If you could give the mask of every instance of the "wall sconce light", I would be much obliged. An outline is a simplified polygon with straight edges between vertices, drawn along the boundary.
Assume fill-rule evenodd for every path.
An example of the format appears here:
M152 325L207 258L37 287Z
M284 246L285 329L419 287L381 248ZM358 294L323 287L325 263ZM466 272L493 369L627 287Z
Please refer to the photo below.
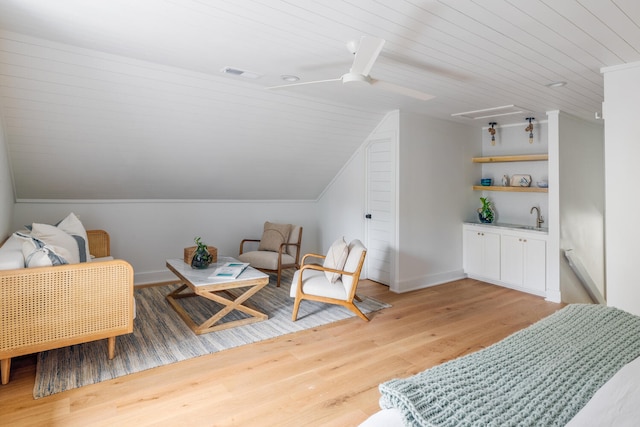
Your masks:
M498 123L494 122L491 122L488 124L492 127L488 129L488 131L491 135L491 145L494 146L495 146L495 137L496 129L493 127Z
M529 117L525 119L528 120L529 124L525 129L526 132L529 132L529 143L532 144L533 142L533 128L532 121L536 119L533 117Z

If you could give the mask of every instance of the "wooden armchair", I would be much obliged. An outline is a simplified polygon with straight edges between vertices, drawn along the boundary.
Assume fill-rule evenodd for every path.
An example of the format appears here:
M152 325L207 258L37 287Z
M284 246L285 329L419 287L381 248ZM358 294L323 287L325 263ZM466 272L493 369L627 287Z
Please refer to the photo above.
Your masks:
M344 306L364 320L369 321L368 317L353 303L354 299L361 301L356 294L356 290L366 254L366 247L358 240L353 240L348 247L348 255L343 269L339 270L325 267L317 264L306 264L310 258L326 259L326 255L312 254L306 254L302 259L302 266L293 276L290 294L295 300L292 316L292 320L296 321L300 304L303 299L316 301ZM331 281L326 273L336 273L341 276L334 282Z
M272 247L267 250L261 250L259 245L258 250L254 250L245 252L245 243L252 242L262 244L268 231L266 227L273 226L282 228L288 226L284 224L272 224L267 222L265 225L265 234L263 234L263 239L243 239L240 244L238 259L243 262L247 262L254 268L267 273L277 273L277 287L279 287L281 282L281 275L283 270L294 268L299 269L300 251L303 227L296 225L288 225L290 228L288 235Z

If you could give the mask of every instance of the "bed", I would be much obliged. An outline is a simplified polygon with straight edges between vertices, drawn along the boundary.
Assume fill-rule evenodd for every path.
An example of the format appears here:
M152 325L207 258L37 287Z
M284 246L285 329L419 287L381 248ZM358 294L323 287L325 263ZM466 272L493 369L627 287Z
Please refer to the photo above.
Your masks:
M487 348L434 367L408 378L391 380L379 385L381 410L362 423L360 427L421 426L567 426L638 425L640 417L640 318L616 308L587 304L571 304L555 313Z

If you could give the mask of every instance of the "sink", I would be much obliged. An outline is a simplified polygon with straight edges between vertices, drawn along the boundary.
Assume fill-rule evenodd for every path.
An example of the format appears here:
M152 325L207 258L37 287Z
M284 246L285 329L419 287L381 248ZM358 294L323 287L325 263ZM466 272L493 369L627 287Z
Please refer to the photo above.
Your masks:
M515 228L519 228L520 229L538 231L545 232L549 231L545 228L540 228L535 226L521 225L517 225L513 227Z

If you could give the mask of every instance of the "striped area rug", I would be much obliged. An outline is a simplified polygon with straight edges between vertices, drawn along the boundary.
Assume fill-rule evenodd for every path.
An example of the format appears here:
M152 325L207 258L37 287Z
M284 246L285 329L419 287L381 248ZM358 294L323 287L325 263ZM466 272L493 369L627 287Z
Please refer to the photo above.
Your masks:
M108 361L106 340L76 345L39 353L37 360L36 378L33 394L36 399L60 392L203 355L327 324L356 316L343 307L307 301L301 303L297 322L291 322L293 299L289 297L290 276L283 280L280 288L275 287L275 276L270 276L270 283L249 300L252 305L269 316L269 320L196 336L164 299L177 285L150 287L135 290L137 315L134 324L134 333L116 338L116 358ZM204 321L219 307L212 301L201 298L188 298L178 300L197 323ZM363 297L363 301L355 304L365 313L379 310L391 306L368 297ZM229 321L241 318L245 314L234 312L222 320Z

